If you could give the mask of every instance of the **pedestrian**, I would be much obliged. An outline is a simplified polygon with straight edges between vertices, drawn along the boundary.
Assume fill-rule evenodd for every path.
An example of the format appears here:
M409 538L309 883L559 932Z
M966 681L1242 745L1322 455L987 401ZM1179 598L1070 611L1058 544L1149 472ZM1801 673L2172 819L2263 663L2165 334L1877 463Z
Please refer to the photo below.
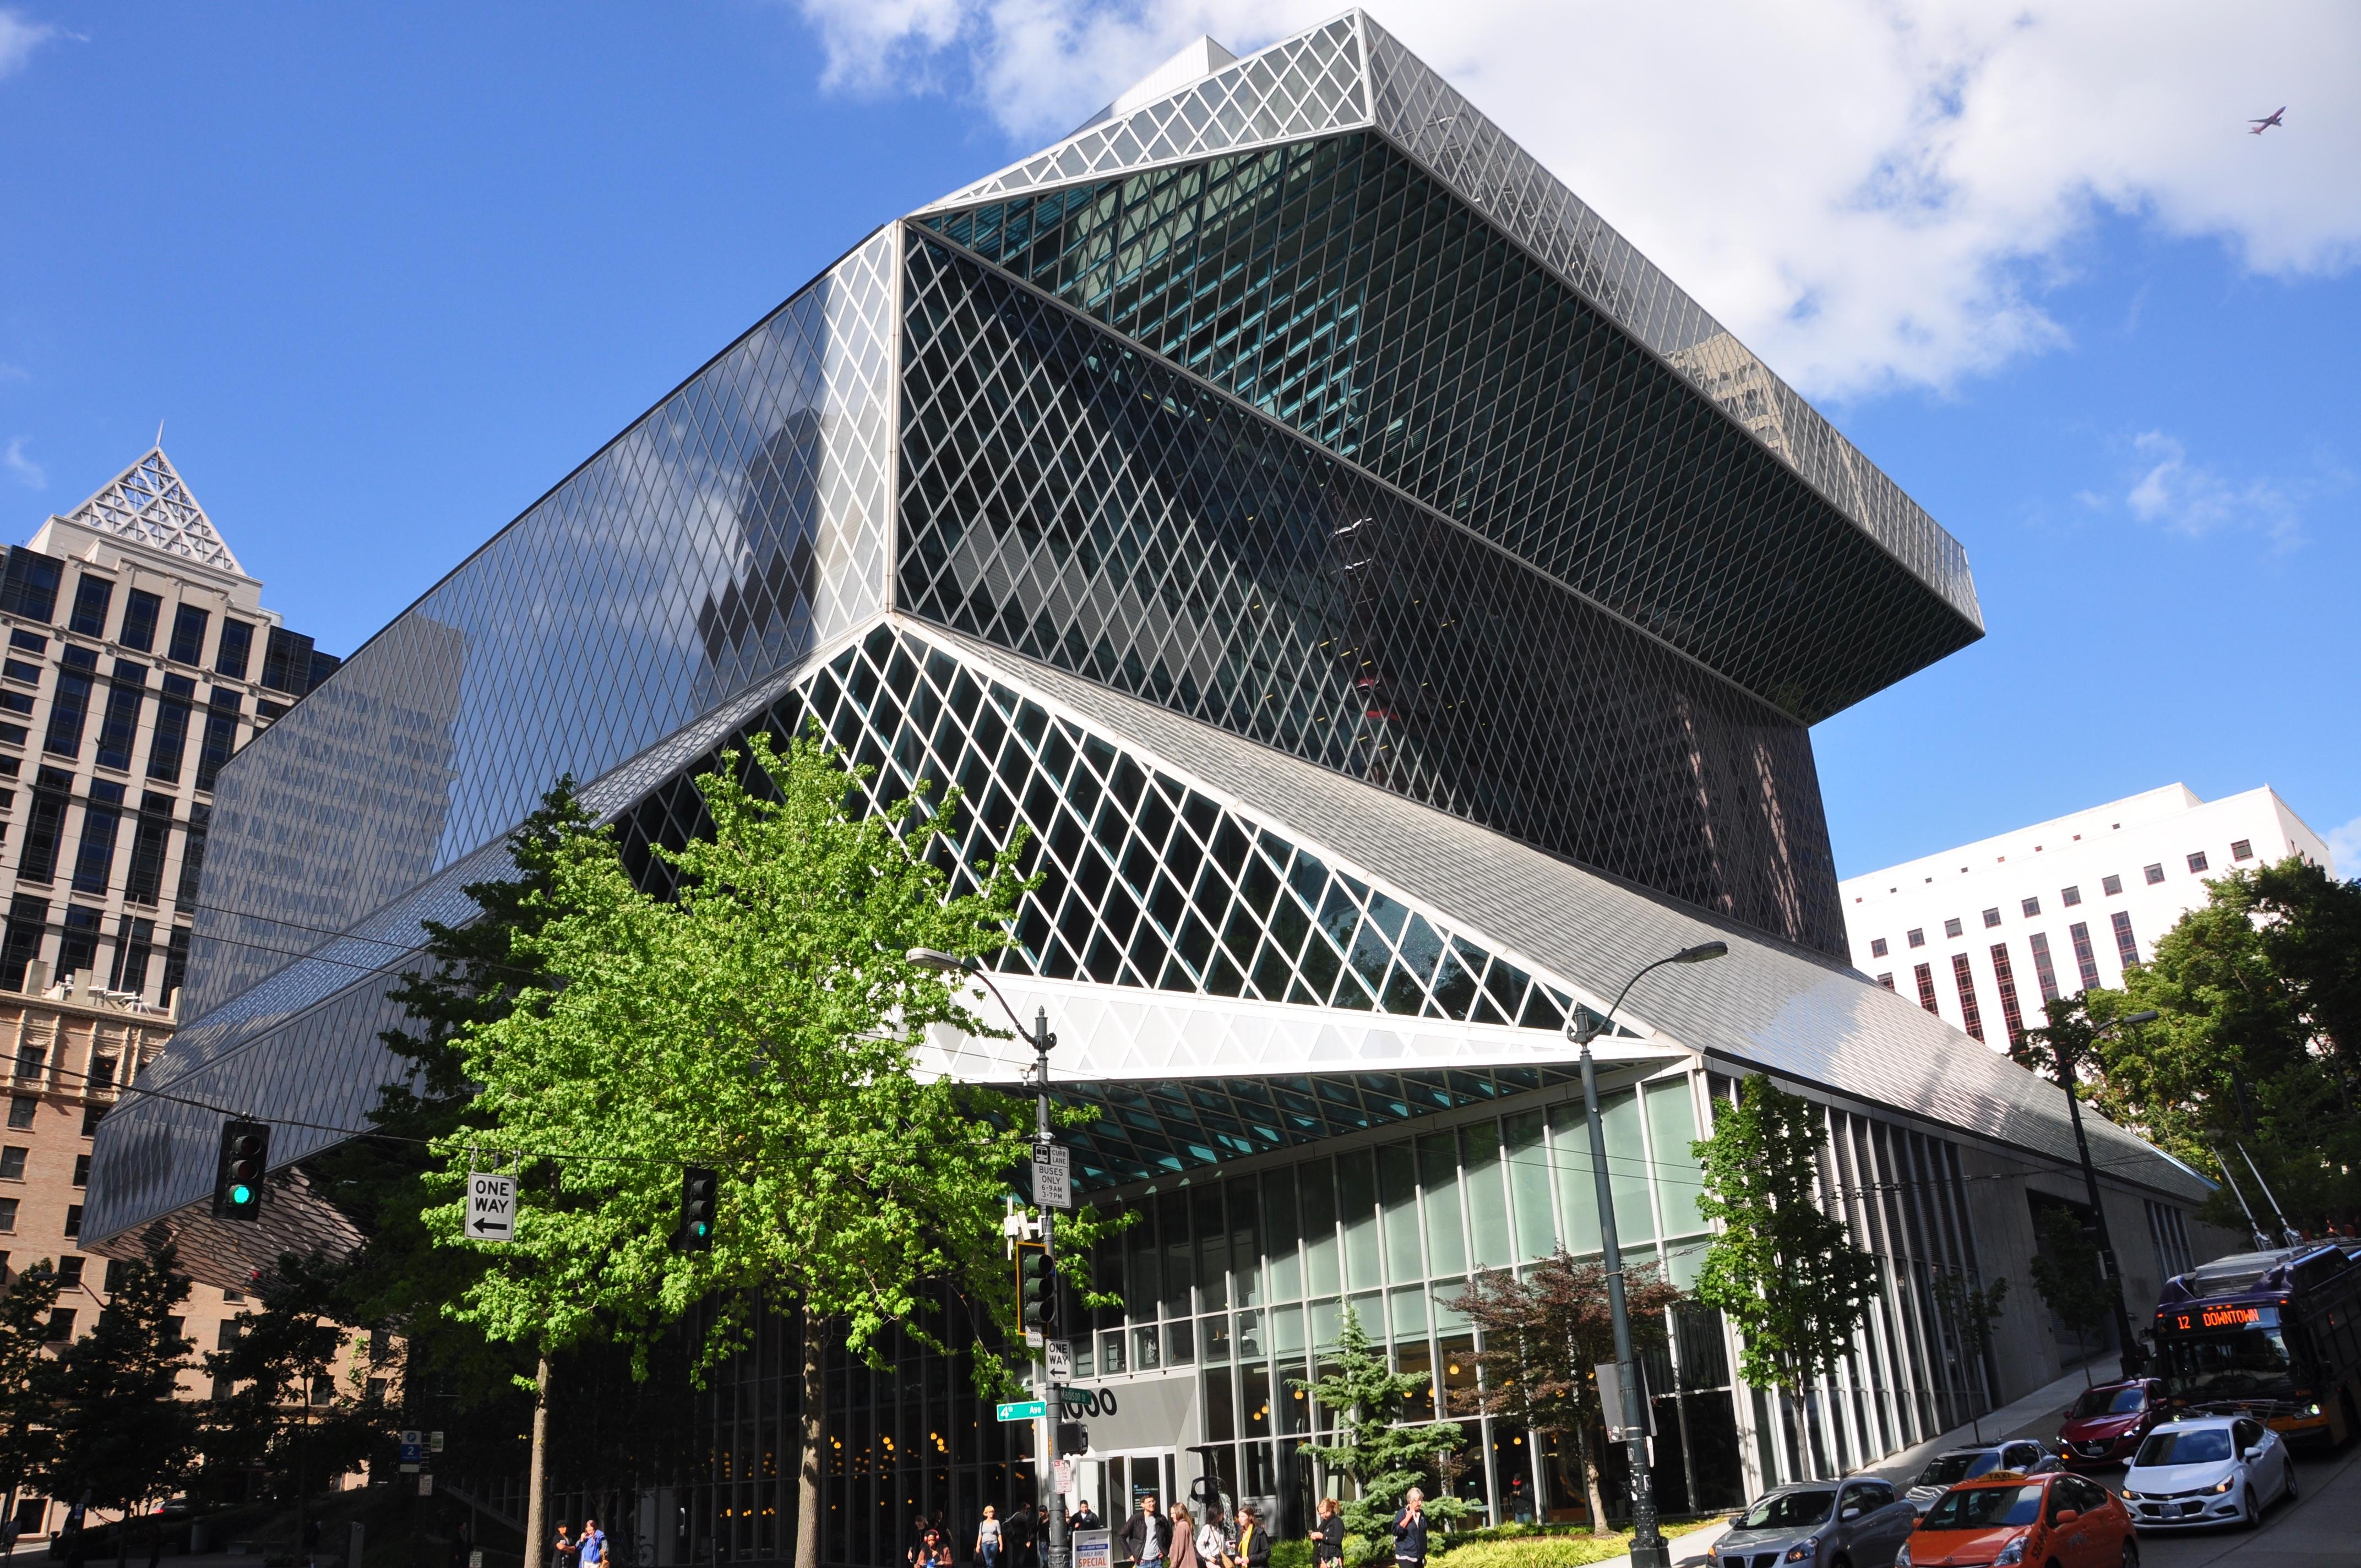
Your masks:
M1104 1521L1093 1508L1088 1498L1082 1498L1074 1514L1071 1516L1069 1523L1071 1530L1097 1530L1104 1528Z
M1406 1564L1412 1568L1422 1568L1426 1559L1428 1547L1427 1521L1423 1513L1423 1494L1420 1488L1413 1486L1409 1491L1403 1507L1393 1520L1394 1557L1397 1564Z
M976 1536L975 1553L984 1568L998 1568L1002 1549L1002 1529L994 1506L985 1505Z
M578 1549L570 1535L569 1527L562 1523L557 1528L557 1532L552 1553L555 1568L578 1568Z
M579 1568L602 1568L605 1561L607 1541L604 1533L598 1530L594 1519L585 1519L577 1543Z
M909 1537L909 1544L906 1552L906 1563L912 1568L917 1568L928 1534L935 1529L928 1515L920 1513L914 1516Z
M1341 1568L1344 1555L1345 1527L1337 1499L1332 1497L1323 1497L1319 1502L1317 1521L1312 1536L1316 1568Z
M1003 1533L1009 1568L1036 1568L1038 1558L1035 1549L1037 1522L1031 1502L1021 1499L1006 1517Z
M951 1568L952 1557L948 1539L940 1530L930 1525L922 1538L917 1561L917 1568Z
M1235 1568L1269 1568L1270 1544L1268 1532L1263 1527L1257 1508L1253 1504L1241 1504L1237 1509L1239 1531L1230 1558Z
M1122 1541L1131 1561L1137 1564L1162 1563L1170 1552L1171 1521L1159 1513L1155 1495L1140 1497L1138 1511L1127 1519L1122 1532Z
M1192 1552L1204 1568L1223 1568L1230 1550L1230 1536L1221 1522L1218 1500L1209 1501L1202 1522L1197 1522L1193 1530ZM1184 1510L1175 1508L1176 1542L1178 1528L1177 1521Z
M1192 1516L1183 1505L1176 1504L1170 1515L1171 1539L1167 1568L1217 1568L1216 1564L1206 1563L1199 1554Z

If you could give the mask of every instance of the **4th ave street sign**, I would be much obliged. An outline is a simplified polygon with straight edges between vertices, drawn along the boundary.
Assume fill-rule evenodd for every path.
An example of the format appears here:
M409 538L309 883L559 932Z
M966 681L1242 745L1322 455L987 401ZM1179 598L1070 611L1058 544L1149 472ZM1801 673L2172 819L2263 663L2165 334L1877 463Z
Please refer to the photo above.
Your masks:
M470 1240L497 1243L513 1242L516 1213L516 1175L471 1172L468 1180L468 1201L462 1229Z
M996 1407L998 1421L1006 1422L1042 1419L1047 1415L1047 1402L1042 1400L999 1403Z

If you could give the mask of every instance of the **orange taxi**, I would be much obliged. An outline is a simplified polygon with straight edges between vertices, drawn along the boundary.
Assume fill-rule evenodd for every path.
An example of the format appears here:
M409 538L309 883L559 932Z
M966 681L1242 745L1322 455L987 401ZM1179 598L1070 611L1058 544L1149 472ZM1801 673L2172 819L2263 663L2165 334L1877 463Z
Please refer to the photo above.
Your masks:
M1896 1560L1896 1568L2137 1568L2138 1552L2131 1517L2119 1500L2098 1483L2068 1472L2036 1475L1996 1470L1955 1486L1929 1508Z

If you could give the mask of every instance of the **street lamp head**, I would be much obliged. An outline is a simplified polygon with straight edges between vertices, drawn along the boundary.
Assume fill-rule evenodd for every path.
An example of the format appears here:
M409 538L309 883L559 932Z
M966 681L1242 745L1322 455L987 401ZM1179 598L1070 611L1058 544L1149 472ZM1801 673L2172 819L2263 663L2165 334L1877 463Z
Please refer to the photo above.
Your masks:
M1692 964L1723 957L1729 953L1729 946L1725 941L1714 940L1686 948L1673 956L1672 961L1683 964Z
M2137 1025L2154 1022L2159 1018L2160 1013L2153 1008L2132 1013L2120 1018L2115 1022L2123 1025Z
M975 960L939 949L924 948L913 948L907 951L906 959L914 966L938 973L969 973L978 967Z

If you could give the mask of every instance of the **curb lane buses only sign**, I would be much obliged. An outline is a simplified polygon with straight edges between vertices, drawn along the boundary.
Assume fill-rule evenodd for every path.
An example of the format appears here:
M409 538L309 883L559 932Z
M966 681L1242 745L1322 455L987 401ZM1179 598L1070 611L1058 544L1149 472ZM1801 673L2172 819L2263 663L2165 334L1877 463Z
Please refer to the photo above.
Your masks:
M516 1176L512 1174L469 1173L467 1207L463 1229L469 1239L486 1242L507 1243L513 1241L516 1212Z

